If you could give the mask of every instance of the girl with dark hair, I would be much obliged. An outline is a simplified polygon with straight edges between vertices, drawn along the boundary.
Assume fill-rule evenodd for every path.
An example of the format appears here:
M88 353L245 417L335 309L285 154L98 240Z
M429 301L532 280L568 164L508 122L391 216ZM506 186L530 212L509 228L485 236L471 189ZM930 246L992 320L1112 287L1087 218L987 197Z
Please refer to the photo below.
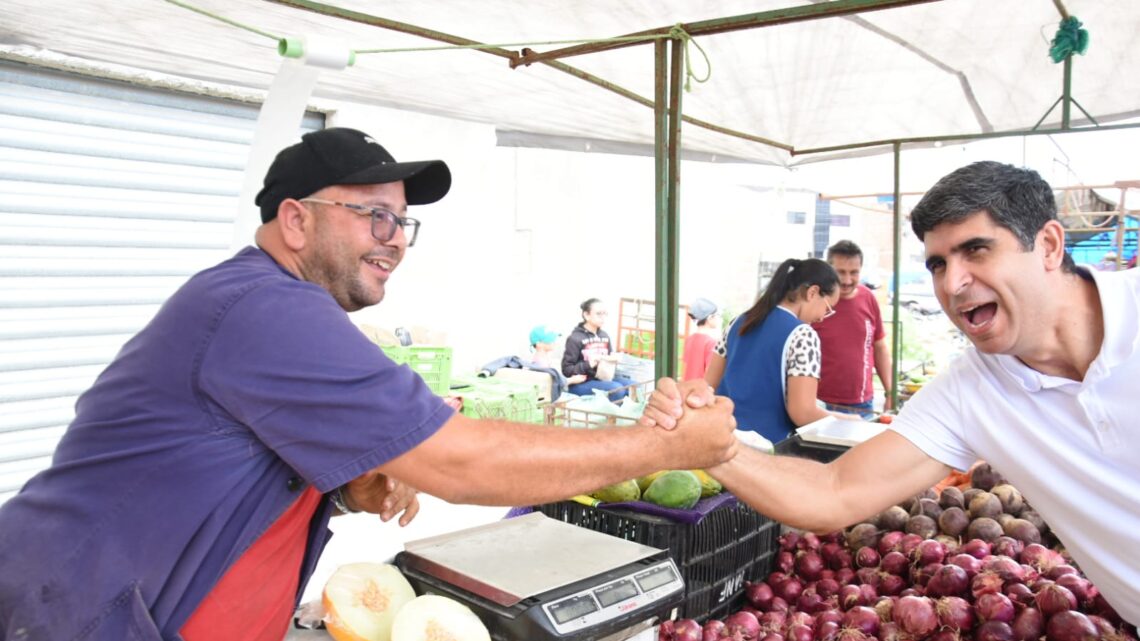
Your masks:
M600 300L596 298L590 298L580 305L583 320L573 329L566 342L562 363L562 373L569 379L583 374L586 378L585 382L569 385L568 392L578 395L591 395L594 390L605 390L610 401L617 401L627 396L628 390L613 391L633 384L633 381L625 377L615 375L609 380L601 380L598 376L599 362L612 358L613 346L609 335L601 329L607 317L608 313Z
M773 443L785 440L796 428L833 414L816 405L816 394L820 373L820 345L818 335L810 325L831 316L840 294L838 277L834 269L825 261L812 259L787 259L778 268L764 292L750 309L735 320L715 349L705 380L716 389L716 394L729 397L735 404L734 414L739 428L757 432Z

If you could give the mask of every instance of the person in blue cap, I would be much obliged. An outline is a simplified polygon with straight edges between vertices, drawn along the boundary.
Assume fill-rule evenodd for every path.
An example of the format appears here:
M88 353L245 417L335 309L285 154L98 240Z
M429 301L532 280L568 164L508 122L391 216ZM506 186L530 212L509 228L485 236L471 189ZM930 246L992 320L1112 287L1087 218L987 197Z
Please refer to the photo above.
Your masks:
M529 340L533 352L532 361L536 364L548 368L557 369L559 365L556 344L561 334L545 325L537 325L530 331ZM565 385L574 385L584 382L588 379L585 374L575 374L564 379Z

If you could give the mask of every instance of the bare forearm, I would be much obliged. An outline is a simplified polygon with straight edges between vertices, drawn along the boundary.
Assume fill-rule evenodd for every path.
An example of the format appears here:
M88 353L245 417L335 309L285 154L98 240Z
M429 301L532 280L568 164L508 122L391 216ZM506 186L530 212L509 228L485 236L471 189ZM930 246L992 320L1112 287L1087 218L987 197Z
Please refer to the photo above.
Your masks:
M687 435L667 432L659 428L633 427L587 430L471 419L456 416L436 435L412 451L382 466L386 472L426 492L451 502L493 505L523 505L560 500L662 469L700 467L709 464L708 448L682 445L677 439Z

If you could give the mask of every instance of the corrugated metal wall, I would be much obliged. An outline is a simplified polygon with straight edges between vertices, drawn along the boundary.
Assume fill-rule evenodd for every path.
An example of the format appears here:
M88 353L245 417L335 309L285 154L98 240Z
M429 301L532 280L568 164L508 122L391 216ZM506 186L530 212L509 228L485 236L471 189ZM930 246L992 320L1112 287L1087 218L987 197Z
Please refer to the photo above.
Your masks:
M57 442L72 418L74 403L126 340L152 317L162 302L193 273L228 256L243 171L257 116L257 106L70 75L14 64L0 63L0 503L11 497L35 472L46 467ZM323 115L308 114L302 129L323 128Z

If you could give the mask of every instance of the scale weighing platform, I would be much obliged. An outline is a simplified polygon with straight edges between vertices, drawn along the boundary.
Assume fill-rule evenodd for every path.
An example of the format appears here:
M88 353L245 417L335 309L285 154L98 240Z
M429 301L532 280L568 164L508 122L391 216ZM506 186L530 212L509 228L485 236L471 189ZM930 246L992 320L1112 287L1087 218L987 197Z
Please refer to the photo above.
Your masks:
M536 513L409 543L394 561L418 593L448 596L470 607L482 620L496 641L657 641L657 624L683 602L684 583L668 552L551 519Z

